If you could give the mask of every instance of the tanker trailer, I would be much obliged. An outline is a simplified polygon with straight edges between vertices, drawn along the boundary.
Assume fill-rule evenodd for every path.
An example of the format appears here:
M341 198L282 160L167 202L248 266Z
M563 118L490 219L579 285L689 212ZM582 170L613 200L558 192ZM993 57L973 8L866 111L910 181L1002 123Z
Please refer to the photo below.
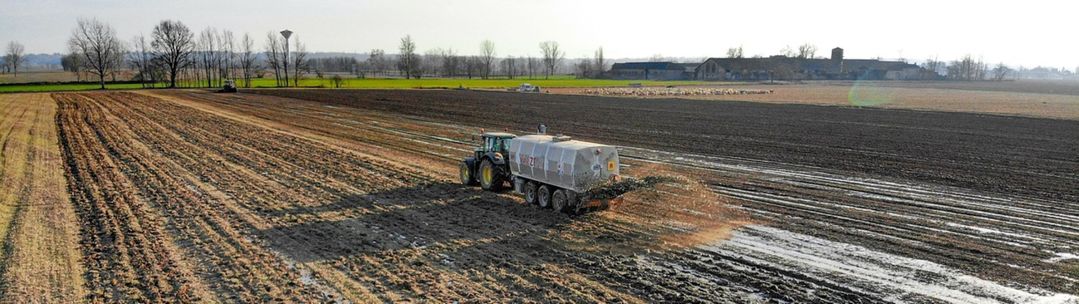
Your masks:
M590 190L619 178L619 161L617 149L612 146L575 140L567 136L554 136L541 134L516 137L507 133L483 133L484 146L475 149L475 155L464 160L461 165L461 181L466 184L479 184L486 190L498 191L509 181L515 192L523 194L526 202L559 211L575 212L585 209L602 209L621 202L621 197L598 199L592 199L583 195Z

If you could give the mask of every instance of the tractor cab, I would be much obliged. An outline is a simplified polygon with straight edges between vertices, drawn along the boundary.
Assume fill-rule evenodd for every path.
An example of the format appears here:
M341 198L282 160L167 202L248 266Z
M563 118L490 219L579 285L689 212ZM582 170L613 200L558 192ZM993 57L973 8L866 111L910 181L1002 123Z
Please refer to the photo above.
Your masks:
M496 190L501 188L505 182L509 180L511 175L506 157L509 156L510 142L517 135L501 132L484 132L481 136L481 145L474 149L474 154L463 161L460 168L460 177L463 184L472 184L479 183L485 190Z
M489 132L481 134L482 145L475 149L477 159L486 154L491 153L501 153L503 156L508 154L510 139L517 137L512 133L495 132Z

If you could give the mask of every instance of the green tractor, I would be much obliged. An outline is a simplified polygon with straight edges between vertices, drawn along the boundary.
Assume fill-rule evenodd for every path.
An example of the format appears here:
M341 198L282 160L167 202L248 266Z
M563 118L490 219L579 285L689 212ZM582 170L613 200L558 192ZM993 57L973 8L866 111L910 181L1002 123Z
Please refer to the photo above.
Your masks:
M509 153L511 139L516 138L515 134L500 132L486 132L481 135L482 145L474 149L474 154L463 161L460 166L460 178L462 183L468 185L474 185L478 183L485 190L500 191L512 177L509 167L507 157Z

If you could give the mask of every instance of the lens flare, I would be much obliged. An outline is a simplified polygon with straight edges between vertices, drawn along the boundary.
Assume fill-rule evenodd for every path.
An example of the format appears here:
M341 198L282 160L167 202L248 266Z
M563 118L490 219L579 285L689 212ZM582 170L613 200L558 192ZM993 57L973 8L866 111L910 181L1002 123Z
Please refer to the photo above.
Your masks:
M848 94L848 101L851 105L858 106L878 106L888 104L895 101L897 89L890 87L886 87L873 82L861 80L857 80L853 84Z

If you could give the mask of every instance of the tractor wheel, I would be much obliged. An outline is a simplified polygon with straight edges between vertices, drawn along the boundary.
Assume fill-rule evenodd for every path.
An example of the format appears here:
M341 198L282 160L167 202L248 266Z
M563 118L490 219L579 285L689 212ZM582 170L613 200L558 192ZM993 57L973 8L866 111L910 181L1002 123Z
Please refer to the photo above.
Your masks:
M524 196L526 203L531 204L529 205L537 204L538 201L537 196L537 186L535 182L529 181L524 184Z
M461 162L459 170L460 179L462 184L467 185L476 185L476 179L472 175L470 168L466 162Z
M551 201L552 208L557 212L561 212L566 209L566 207L568 204L568 198L565 190L559 189L554 191Z
M503 185L503 182L498 175L495 167L490 160L484 160L481 164L479 172L480 183L482 188L489 191L500 191Z
M538 188L538 193L537 197L538 203L541 208L546 208L550 207L551 203L551 192L550 187L546 185L543 185Z

